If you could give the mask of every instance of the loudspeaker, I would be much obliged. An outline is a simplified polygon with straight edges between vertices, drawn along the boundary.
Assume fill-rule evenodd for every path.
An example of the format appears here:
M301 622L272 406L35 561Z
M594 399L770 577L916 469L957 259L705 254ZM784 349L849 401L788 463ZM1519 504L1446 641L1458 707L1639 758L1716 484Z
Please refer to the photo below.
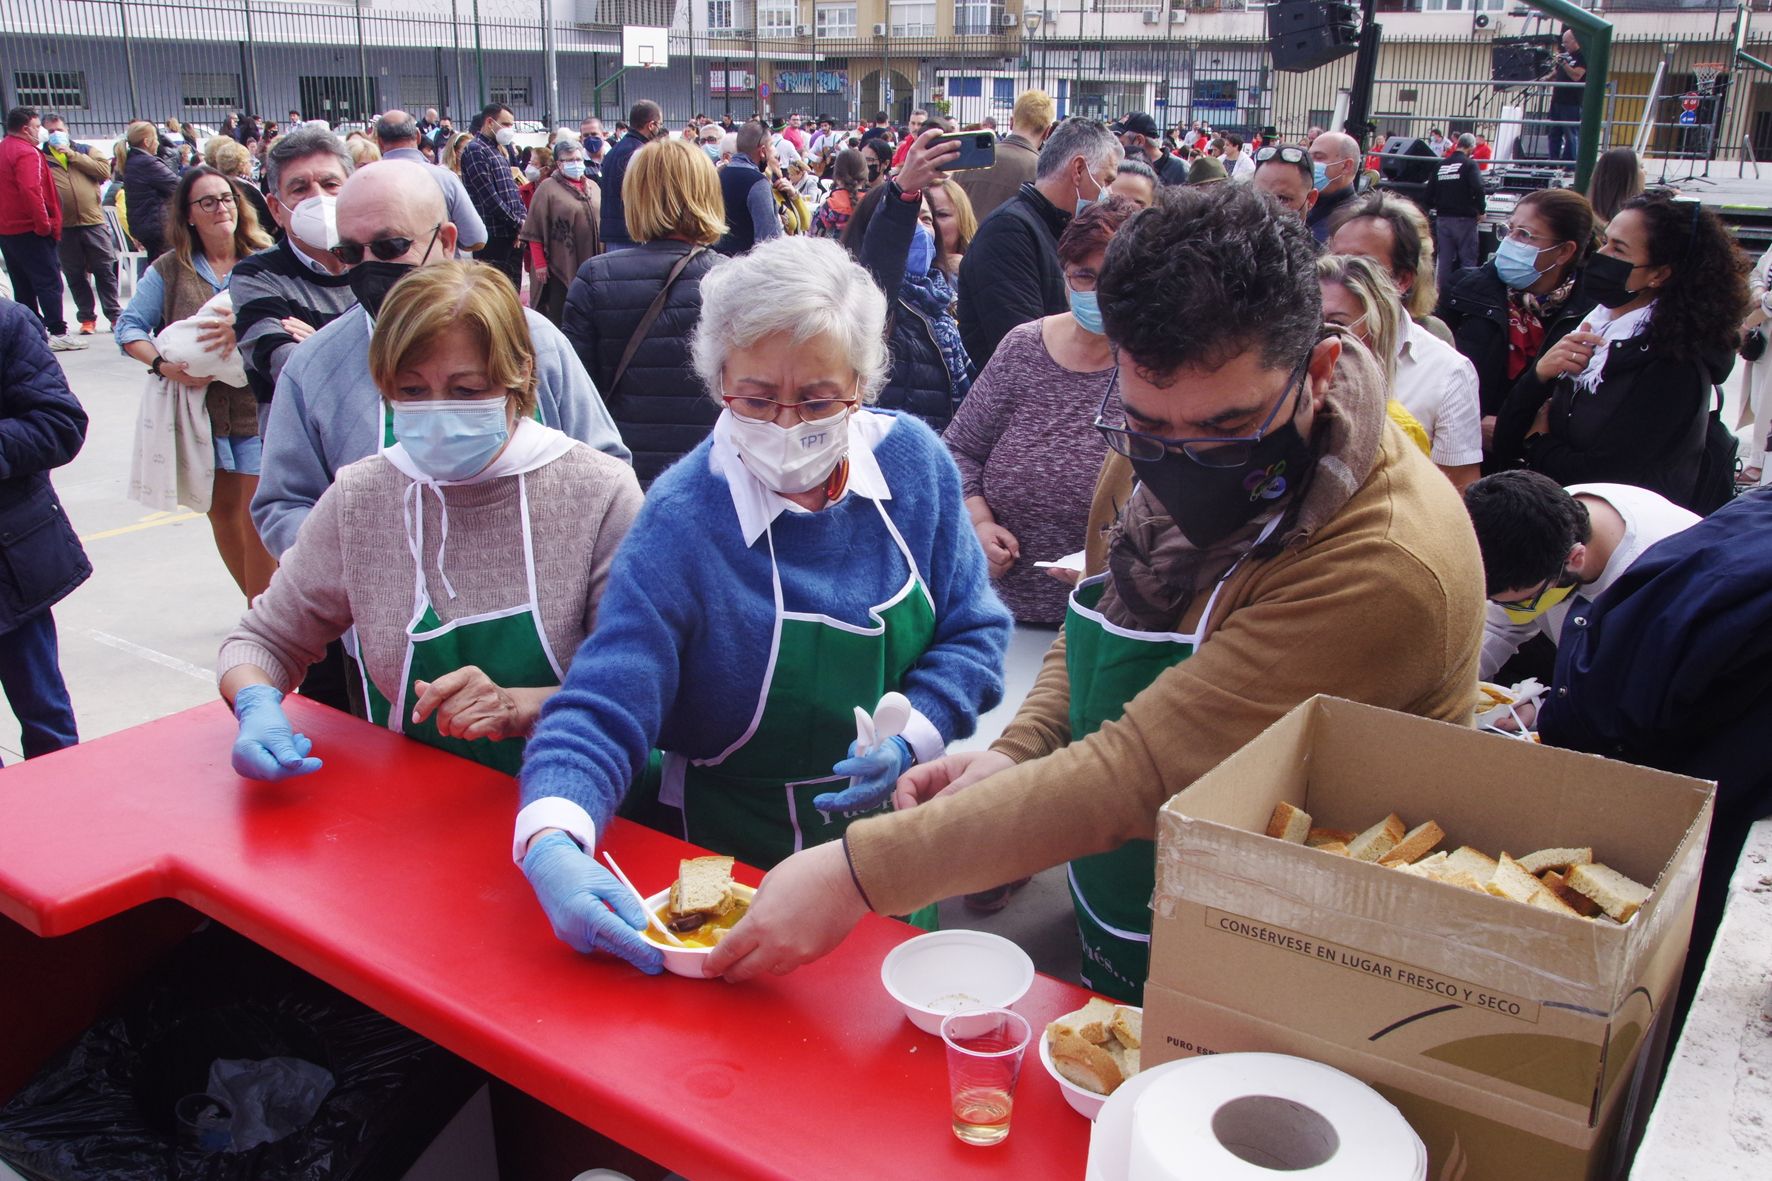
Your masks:
M1498 39L1491 44L1492 78L1496 90L1505 90L1510 85L1540 79L1550 72L1552 66L1554 39Z
M1354 5L1336 0L1283 0L1267 9L1270 54L1275 69L1287 72L1307 72L1356 52L1359 33L1357 11Z
M1404 184L1425 186L1435 180L1440 160L1428 143L1421 138L1409 136L1392 136L1387 138L1382 148L1381 175L1385 180Z

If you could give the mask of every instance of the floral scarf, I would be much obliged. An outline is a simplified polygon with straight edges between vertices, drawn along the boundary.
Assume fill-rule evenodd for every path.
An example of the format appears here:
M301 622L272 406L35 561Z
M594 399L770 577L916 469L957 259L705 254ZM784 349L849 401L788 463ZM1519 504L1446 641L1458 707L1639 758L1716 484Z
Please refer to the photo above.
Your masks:
M1543 346L1546 333L1545 322L1555 317L1571 294L1575 281L1572 274L1561 286L1542 298L1525 291L1509 290L1508 295L1508 345L1507 374L1510 381L1517 380L1527 367L1535 363Z
M933 241L926 229L919 225L910 249L906 272L901 285L900 298L928 320L948 374L953 402L961 400L970 389L969 361L952 310L957 296L948 278L934 263Z

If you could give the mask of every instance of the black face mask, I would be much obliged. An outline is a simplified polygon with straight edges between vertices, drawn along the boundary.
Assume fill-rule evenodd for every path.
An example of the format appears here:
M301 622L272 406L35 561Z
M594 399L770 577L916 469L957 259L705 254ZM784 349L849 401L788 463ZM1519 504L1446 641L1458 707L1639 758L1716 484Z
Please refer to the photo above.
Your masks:
M1284 497L1296 494L1317 461L1315 451L1298 430L1295 418L1260 438L1247 461L1236 467L1210 468L1179 452L1168 452L1159 460L1131 460L1134 471L1196 548L1204 549L1216 544Z
M1585 267L1581 288L1584 293L1609 309L1616 309L1637 297L1642 292L1629 290L1626 285L1631 274L1636 268L1631 264L1615 257L1600 254L1592 257Z
M419 264L397 261L386 261L367 257L346 272L348 285L372 319L378 316L382 305L391 288L401 279L418 268ZM428 259L440 234L440 227L434 233L422 258Z

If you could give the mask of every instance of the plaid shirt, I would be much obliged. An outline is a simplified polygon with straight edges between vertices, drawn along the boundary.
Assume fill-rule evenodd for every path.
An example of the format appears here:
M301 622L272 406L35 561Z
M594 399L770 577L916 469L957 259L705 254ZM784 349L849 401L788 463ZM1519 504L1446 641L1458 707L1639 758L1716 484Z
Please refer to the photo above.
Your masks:
M485 223L490 238L513 237L525 220L526 213L507 158L481 136L473 136L461 154L461 178L473 204Z

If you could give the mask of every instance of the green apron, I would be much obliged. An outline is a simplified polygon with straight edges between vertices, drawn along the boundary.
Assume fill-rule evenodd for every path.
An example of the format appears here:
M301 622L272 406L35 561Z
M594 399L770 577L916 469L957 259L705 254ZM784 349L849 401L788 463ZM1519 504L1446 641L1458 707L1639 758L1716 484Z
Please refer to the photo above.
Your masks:
M423 485L414 484L420 501L413 515L416 522L414 613L406 629L407 645L400 681L402 698L399 710L373 684L358 653L354 629L346 635L347 650L357 657L370 722L513 776L520 770L526 741L520 738L463 740L438 733L435 713L417 726L410 720L418 699L415 682L429 682L470 664L479 667L495 683L504 688L554 687L563 683L563 671L546 639L537 601L536 577L525 476L517 475L526 578L527 600L506 608L444 623L432 607L423 567Z
M775 606L776 639L752 724L732 747L712 759L691 760L669 751L664 756L661 802L682 808L685 839L768 869L798 850L838 839L855 819L888 810L889 803L852 813L824 815L812 803L815 796L843 789L846 779L831 772L855 738L855 706L872 711L886 692L901 689L904 678L934 640L936 619L932 600L911 553L879 501L873 502L910 571L904 584L869 612L877 622L863 627L820 615L786 611L771 529L767 530ZM934 929L934 906L910 917L915 924Z
M1111 623L1096 609L1109 576L1104 574L1080 582L1070 597L1064 627L1070 699L1071 741L1081 741L1106 723L1123 717L1125 705L1166 671L1188 659L1203 642L1218 594L1231 574L1228 570L1212 591L1194 633L1140 632ZM1126 1003L1140 1004L1148 968L1155 853L1154 842L1138 838L1108 852L1071 861L1067 871L1082 947L1081 977L1087 987Z

